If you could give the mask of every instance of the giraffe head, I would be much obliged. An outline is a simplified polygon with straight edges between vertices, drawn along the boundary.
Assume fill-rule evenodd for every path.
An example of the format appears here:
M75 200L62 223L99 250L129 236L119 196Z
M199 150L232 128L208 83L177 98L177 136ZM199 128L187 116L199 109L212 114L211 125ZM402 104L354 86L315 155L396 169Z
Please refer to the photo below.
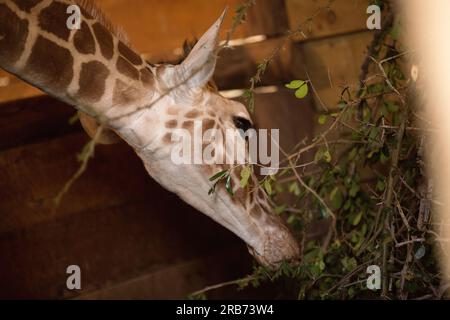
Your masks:
M152 104L128 125L123 126L118 132L127 140L131 136L140 143L135 149L144 162L146 169L159 183L193 206L236 234L246 242L252 255L261 263L270 267L274 267L284 260L293 260L299 255L297 243L278 217L273 214L264 191L260 190L257 182L243 189L239 187L241 165L230 171L230 184L235 194L232 197L223 185L219 185L214 193L209 193L212 183L209 178L216 173L234 167L233 163L222 164L229 150L224 139L216 139L218 134L225 138L226 131L235 132L239 129L244 131L252 127L252 121L246 107L242 104L225 98L208 86L216 66L218 33L224 15L203 35L185 60L179 65L159 65L153 69L155 76L155 93ZM175 148L180 146L180 140L176 138L181 131L187 133L192 140L188 140L189 157L190 163L179 163L173 159ZM237 148L248 145L244 137L236 133L234 141ZM203 156L207 153L212 156L208 161L202 157L198 163L195 159L196 152ZM195 149L196 137L202 139L199 149ZM211 139L205 138L209 129L212 134ZM208 145L211 153L205 152Z

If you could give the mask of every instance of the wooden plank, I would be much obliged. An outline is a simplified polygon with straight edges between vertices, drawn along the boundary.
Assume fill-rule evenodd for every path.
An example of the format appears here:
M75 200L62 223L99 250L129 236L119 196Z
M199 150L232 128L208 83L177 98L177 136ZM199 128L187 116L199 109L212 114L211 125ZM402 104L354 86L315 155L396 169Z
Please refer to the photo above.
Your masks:
M89 139L85 133L77 133L49 141L13 149L0 153L0 200L0 221L0 232L11 232L50 220L59 215L67 215L86 210L118 205L128 202L141 199L148 196L147 190L156 190L161 193L160 187L148 177L139 159L129 147L123 144L111 146L97 146L95 158L89 163L89 169L72 187L56 210L53 200L69 178L75 173L79 166L76 156L82 149Z
M18 146L42 141L72 132L81 131L81 128L78 122L73 125L69 125L69 120L76 112L73 107L44 95L39 97L17 101L4 105L0 106L0 151Z
M122 27L128 35L133 46L148 59L153 62L175 60L179 58L184 40L199 38L219 16L226 6L230 8L222 28L221 39L226 39L226 32L230 29L235 8L243 3L243 0L193 0L188 2L181 0L168 1L152 0L98 0L96 1L113 23ZM256 35L264 35L273 36L283 33L288 27L283 0L259 0L257 6L253 6L248 13L247 22L237 29L233 38L244 38ZM26 84L20 80L0 70L0 103L31 97L44 94L41 91Z
M211 1L195 0L188 3L180 0L163 2L155 0L100 0L99 3L107 14L127 31L134 46L152 60L156 61L177 59L180 52L179 48L185 39L197 37L203 32L228 3L230 10L221 37L225 38L225 32L230 26L233 8L243 0L217 0ZM297 24L313 14L325 1L286 0L286 9L282 0L260 0L249 12L247 22L238 29L235 37L245 37L258 34L279 35L287 29L285 9L289 12L289 28L295 28ZM248 87L249 78L255 74L257 64L270 55L282 39L271 39L260 43L239 46L232 50L222 51L215 77L221 89ZM337 0L333 5L331 11L318 15L311 25L308 35L309 40L365 29L365 12L366 2L361 0ZM296 44L288 44L283 53L272 63L263 81L262 85L279 84L294 78L304 77L304 59ZM0 79L4 78L9 80L0 81L0 103L39 95L43 93L0 70ZM148 12L152 12L152 19L148 18ZM10 85L2 87L1 83Z
M329 2L329 0L286 0L287 13L289 20L289 25L291 30L297 30L300 26L309 40L321 38L358 31L367 30L366 22L368 17L366 13L368 5L368 1L364 0L335 0L331 5L330 10L320 10L319 14L317 9L324 8ZM305 40L304 36L298 36L297 40ZM313 18L312 22L306 23L309 18Z
M285 42L283 38L275 38L261 42L237 47L230 50L223 50L220 54L214 78L220 89L248 88L250 85L250 79L256 74L258 64L262 62L269 57L280 47L283 47L269 64L259 85L265 86L270 85L282 85L296 78L303 78L306 76L304 62L304 57L301 49L301 45L289 41Z
M255 111L254 119L258 128L279 129L280 141L280 146L288 153L298 142L311 135L313 131L315 113L312 99L310 97L300 100L294 96L294 92L283 87L278 87L276 92L270 93L260 93L255 96ZM283 158L282 153L279 158Z
M167 59L173 57L173 51L179 48L186 38L199 38L220 15L227 6L229 11L225 19L220 38L225 40L227 31L231 26L235 8L246 1L240 0L191 0L187 2L183 0L164 1L156 0L99 0L98 3L115 24L120 25L127 32L134 47L141 52L146 54L150 60L163 58ZM287 29L284 0L259 0L257 4L250 9L247 22L236 30L233 38L243 38L262 34L270 36L281 34Z
M241 247L240 253L245 252L245 246L239 239L207 217L198 213L167 193L149 193L147 199L123 205L85 211L77 214L55 216L53 220L19 231L0 234L0 251L2 255L2 262L0 266L0 298L62 298L93 291L138 276L143 273L159 270L172 264L201 257L226 248ZM73 264L80 266L82 273L82 292L69 292L66 287L67 267ZM248 255L240 254L240 259L249 259ZM160 279L166 284L168 280Z
M114 285L91 292L79 295L76 299L87 300L148 299L185 299L188 295L209 285L220 283L242 277L251 271L251 259L244 246L239 246L234 248L228 248L212 255L178 263L169 266L161 269L143 274L139 276ZM229 290L223 289L214 291L207 296L215 298L225 298ZM234 287L229 298L243 298L247 296L247 292L238 291ZM214 266L213 270L210 266Z
M340 95L344 87L352 85L355 90L359 84L358 81L361 67L367 52L367 47L372 39L372 32L362 32L333 38L304 43L303 50L306 65L312 82L324 104L333 108L340 99ZM320 106L320 100L315 96L316 105Z
M11 74L8 73L0 68L0 105L6 103L17 100L43 95L44 93L40 90L36 88L31 86L25 82Z

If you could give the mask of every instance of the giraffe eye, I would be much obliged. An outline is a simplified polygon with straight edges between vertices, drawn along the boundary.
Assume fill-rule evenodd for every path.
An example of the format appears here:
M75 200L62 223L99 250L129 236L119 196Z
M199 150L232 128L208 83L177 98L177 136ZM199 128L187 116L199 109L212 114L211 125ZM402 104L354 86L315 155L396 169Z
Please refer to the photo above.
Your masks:
M253 127L251 122L247 119L242 117L233 117L233 122L237 129L240 129L244 131L245 132Z

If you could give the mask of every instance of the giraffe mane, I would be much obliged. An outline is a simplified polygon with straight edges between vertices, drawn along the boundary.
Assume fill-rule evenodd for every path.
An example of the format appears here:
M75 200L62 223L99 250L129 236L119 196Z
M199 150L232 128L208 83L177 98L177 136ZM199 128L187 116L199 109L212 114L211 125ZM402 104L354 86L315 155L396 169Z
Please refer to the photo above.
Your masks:
M126 45L130 47L130 42L128 36L122 27L114 25L104 12L100 9L98 5L92 0L75 0L75 3L85 10L86 12L94 18L121 41Z

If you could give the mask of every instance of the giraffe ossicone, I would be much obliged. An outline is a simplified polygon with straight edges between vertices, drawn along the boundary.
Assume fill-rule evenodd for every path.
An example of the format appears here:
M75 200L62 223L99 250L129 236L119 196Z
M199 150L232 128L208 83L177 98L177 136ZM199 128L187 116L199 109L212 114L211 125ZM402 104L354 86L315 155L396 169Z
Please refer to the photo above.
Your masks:
M113 131L130 145L141 159L147 171L156 181L194 207L234 233L246 242L252 255L263 265L273 268L285 260L297 260L299 253L298 244L279 216L275 215L265 193L260 187L253 172L253 182L244 189L239 187L240 166L230 172L234 196L230 196L224 186L219 186L212 195L208 193L213 183L208 179L219 170L228 170L234 166L217 163L205 164L176 164L171 161L172 133L177 129L182 128L194 133L194 121L201 121L204 131L214 128L224 132L228 129L238 129L252 123L248 112L242 103L226 99L207 85L213 75L217 59L219 30L224 18L224 13L200 39L183 63L176 65L151 65L131 48L125 38L112 27L91 2L82 0L0 0L0 67L14 74L51 95L71 105ZM81 28L72 30L66 27L67 7L75 4L81 7ZM247 141L242 137L238 137L238 143L244 145Z

